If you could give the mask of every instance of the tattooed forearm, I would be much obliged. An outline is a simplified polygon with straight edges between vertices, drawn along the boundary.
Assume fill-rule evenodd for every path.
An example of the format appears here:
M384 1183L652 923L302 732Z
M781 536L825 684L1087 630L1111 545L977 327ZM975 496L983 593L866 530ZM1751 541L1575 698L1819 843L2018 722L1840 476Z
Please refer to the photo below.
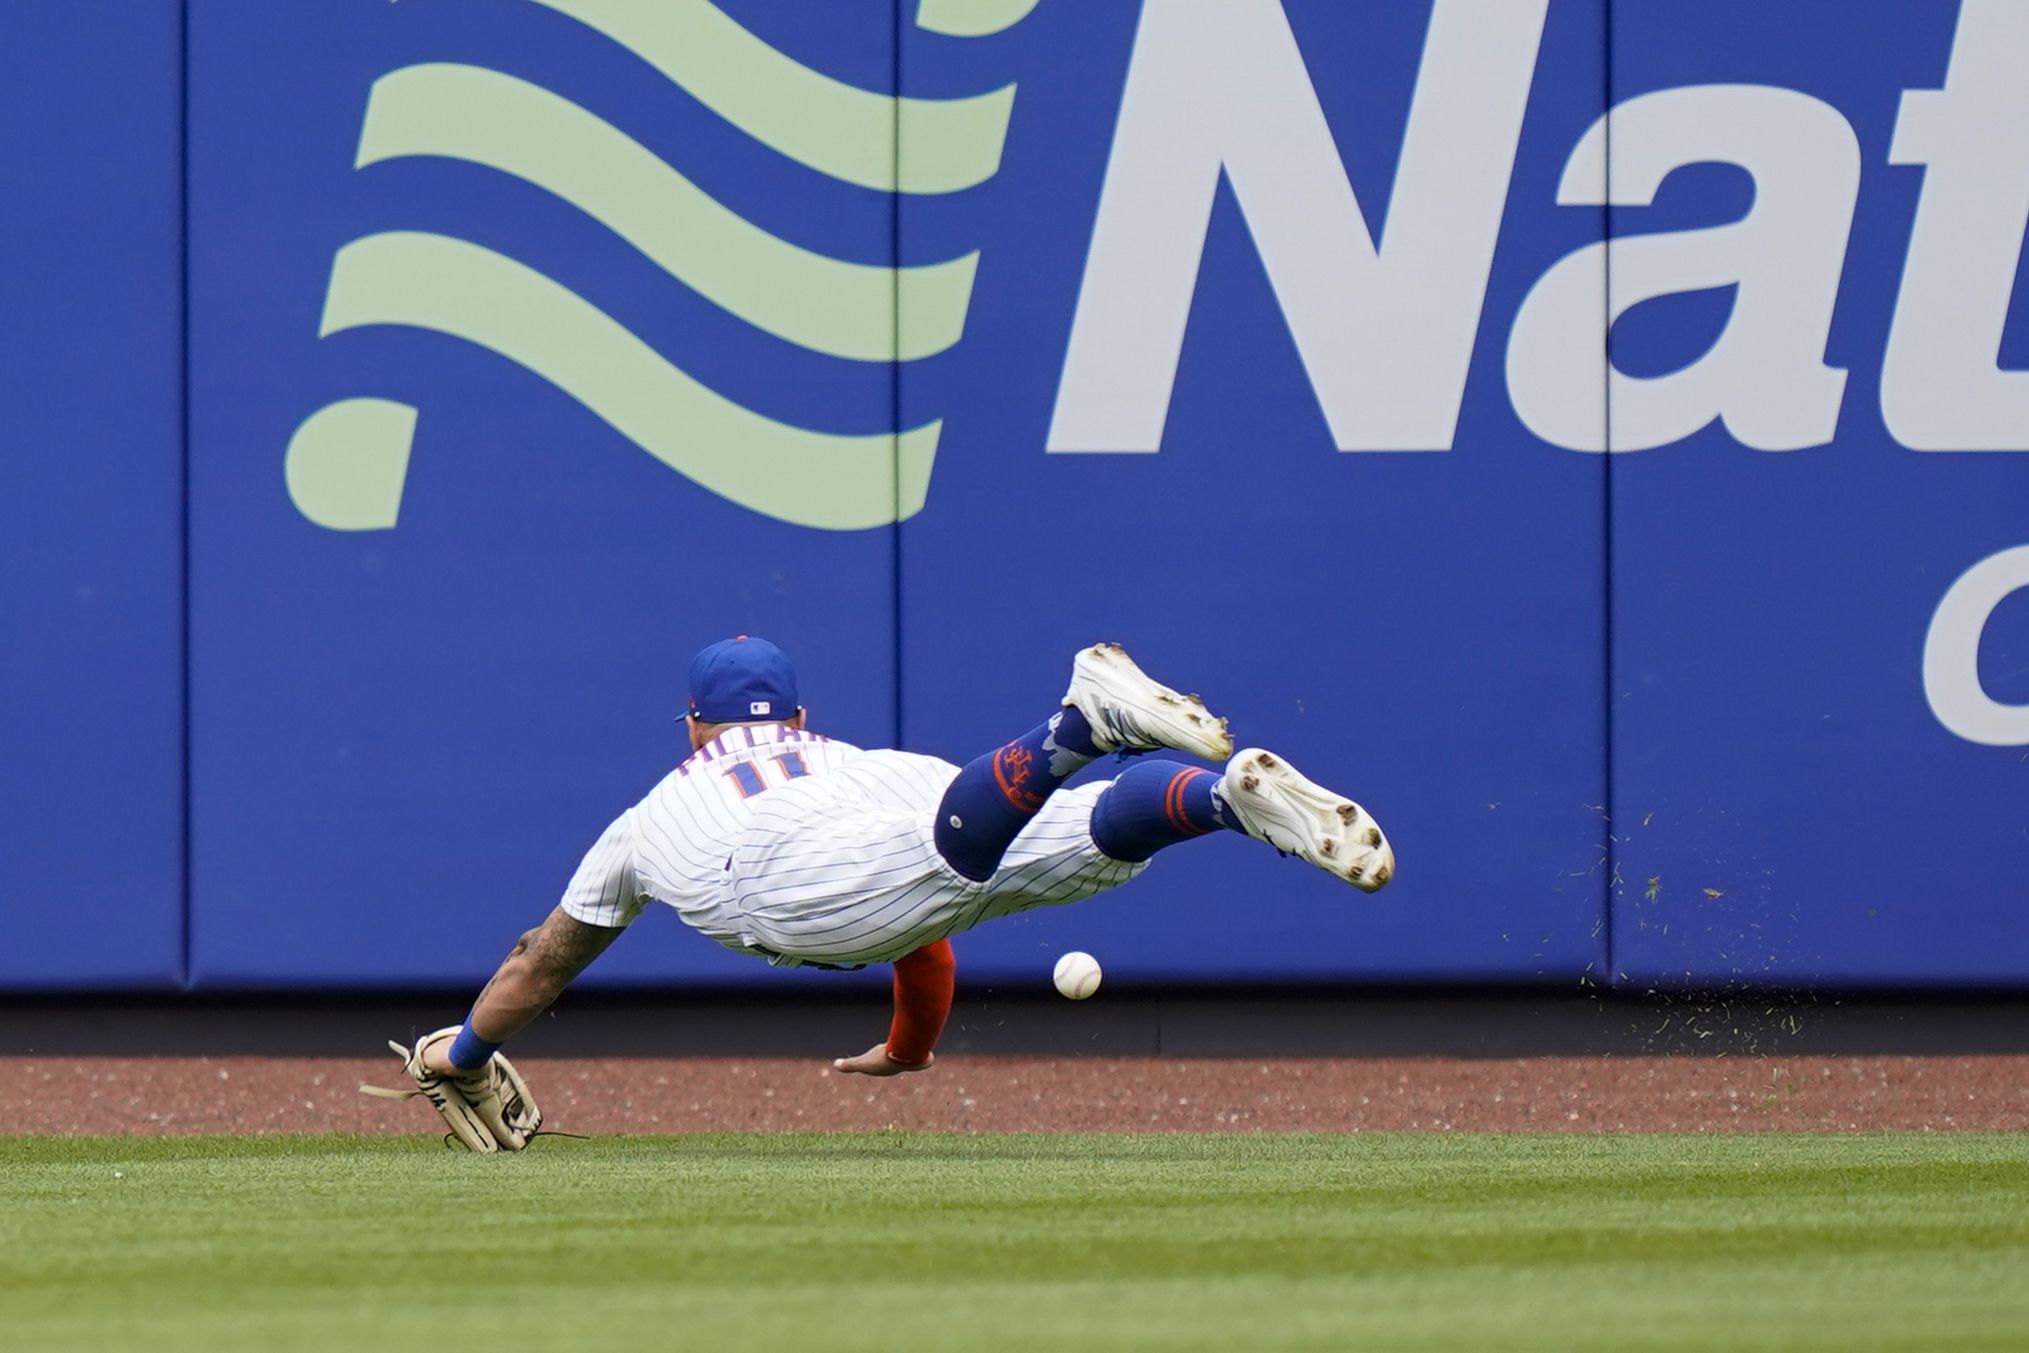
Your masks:
M471 1021L476 1033L490 1041L505 1041L541 1013L601 953L622 933L622 929L590 925L575 920L558 908L541 925L523 935L476 1000Z
M488 999L505 976L513 970L517 961L525 955L535 939L540 933L540 927L523 933L514 948L482 989L474 1003L475 1009L488 1003Z
M560 909L554 910L543 926L522 937L529 961L541 971L560 976L559 989L573 979L609 946L620 933L619 929L586 924L571 917Z

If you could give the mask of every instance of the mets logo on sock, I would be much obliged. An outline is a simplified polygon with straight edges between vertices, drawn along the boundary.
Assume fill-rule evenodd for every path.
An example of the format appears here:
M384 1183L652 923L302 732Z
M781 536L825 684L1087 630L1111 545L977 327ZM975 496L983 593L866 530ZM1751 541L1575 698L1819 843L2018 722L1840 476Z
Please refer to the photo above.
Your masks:
M745 324L809 351L846 362L907 363L947 350L961 337L978 253L912 266L872 266L805 249L746 220L622 129L545 87L484 66L432 62L395 69L371 87L355 167L408 157L450 158L516 177L555 195L619 237L667 276ZM763 515L814 528L852 531L913 517L924 505L941 423L850 435L784 421L709 388L614 318L525 260L441 233L390 231L357 237L335 254L318 335L371 326L400 326L446 334L494 352L559 389L649 455L710 491ZM1015 87L950 99L895 97L839 81L795 61L704 0L531 0L577 21L641 60L698 103L769 151L836 180L889 194L951 194L986 182L998 169ZM286 453L286 482L295 507L312 522L336 530L384 530L397 524L419 408L364 393L320 407L295 429ZM996 33L1025 17L1037 0L919 0L917 26L958 38Z

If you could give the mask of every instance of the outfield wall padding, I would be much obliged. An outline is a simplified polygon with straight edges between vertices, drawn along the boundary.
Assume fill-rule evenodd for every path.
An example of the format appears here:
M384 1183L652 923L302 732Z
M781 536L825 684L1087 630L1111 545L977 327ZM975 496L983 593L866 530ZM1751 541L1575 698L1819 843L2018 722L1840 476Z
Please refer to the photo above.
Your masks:
M683 669L695 648L732 632L766 634L796 654L815 724L845 739L966 759L1049 712L1076 646L1114 638L1387 824L1401 872L1372 899L1235 838L1190 846L1114 897L994 923L959 941L967 981L1031 985L1073 946L1138 983L1328 981L1762 988L2029 984L2029 345L2014 282L2029 205L2029 18L2008 0L1937 6L1734 0L1538 0L765 3L627 7L563 1L304 6L189 0L116 27L49 3L9 11L4 130L7 218L8 520L0 561L9 625L0 987L343 988L467 983L550 907L584 847L681 756ZM642 986L881 980L770 973L655 916L586 980Z
M0 879L0 989L174 989L184 978L183 483L179 9L170 0L22 0L0 10L0 439Z

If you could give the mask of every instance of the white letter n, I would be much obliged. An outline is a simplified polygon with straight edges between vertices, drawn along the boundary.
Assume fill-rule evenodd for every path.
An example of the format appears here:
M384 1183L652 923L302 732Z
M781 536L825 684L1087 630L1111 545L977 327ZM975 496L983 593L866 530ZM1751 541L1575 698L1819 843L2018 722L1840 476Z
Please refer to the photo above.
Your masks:
M1404 138L1382 248L1377 250L1278 0L1147 0L1140 22L1048 441L1048 451L1155 451L1159 448L1220 173L1227 174L1336 445L1342 450L1443 450L1451 446L1549 0L1437 0Z

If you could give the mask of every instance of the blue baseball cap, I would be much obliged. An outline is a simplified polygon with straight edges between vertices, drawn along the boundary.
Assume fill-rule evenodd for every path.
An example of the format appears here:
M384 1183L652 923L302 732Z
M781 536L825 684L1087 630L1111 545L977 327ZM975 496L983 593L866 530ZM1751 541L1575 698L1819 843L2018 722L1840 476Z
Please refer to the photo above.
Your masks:
M729 723L791 719L800 707L794 668L784 651L765 639L742 635L707 646L693 660L689 669L690 715L706 723Z

